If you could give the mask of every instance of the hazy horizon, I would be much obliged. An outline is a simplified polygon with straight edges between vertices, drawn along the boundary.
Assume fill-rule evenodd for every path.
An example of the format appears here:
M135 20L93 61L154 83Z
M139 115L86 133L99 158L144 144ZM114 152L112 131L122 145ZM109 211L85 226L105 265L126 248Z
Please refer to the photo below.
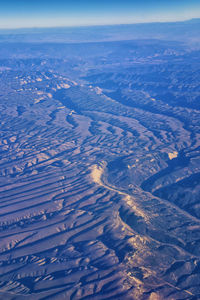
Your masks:
M123 0L125 1L117 0L103 1L79 0L75 1L53 0L48 1L46 0L29 0L31 1L19 0L17 3L13 0L7 0L0 4L0 29L38 28L66 27L89 26L107 25L130 24L144 23L161 22L166 22L183 21L200 17L200 3L196 0L186 1L188 0L175 0L172 2L164 0L163 1L149 0L137 1L139 0Z
M35 30L44 29L48 29L67 28L82 28L93 27L116 26L136 25L149 24L164 23L172 23L189 22L193 20L200 20L200 16L199 18L193 18L178 20L173 20L155 21L149 21L124 23L116 23L108 24L110 23L100 24L93 24L89 25L85 24L79 25L81 24L74 25L76 24L70 25L57 25L37 26L33 26L27 27L29 26L19 27L10 27L4 28L0 27L1 32L2 31L13 30L22 30L31 29Z

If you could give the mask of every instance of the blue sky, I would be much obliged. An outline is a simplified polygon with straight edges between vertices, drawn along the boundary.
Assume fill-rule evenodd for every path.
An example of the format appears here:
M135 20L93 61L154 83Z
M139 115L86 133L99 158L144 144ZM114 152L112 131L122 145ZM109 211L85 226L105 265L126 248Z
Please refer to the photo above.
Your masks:
M162 21L169 21L182 20L200 17L200 0L99 0L75 0L71 1L67 0L0 0L0 28L38 27L69 26L113 24L123 24L143 22Z

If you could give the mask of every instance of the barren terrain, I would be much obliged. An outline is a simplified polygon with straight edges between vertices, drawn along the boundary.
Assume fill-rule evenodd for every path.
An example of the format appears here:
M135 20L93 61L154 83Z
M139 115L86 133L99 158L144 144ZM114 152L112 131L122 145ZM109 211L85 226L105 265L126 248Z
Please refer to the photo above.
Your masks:
M0 79L0 293L0 299L18 300L25 299L43 300L48 299L180 299L200 299L200 258L199 254L200 240L200 124L199 103L200 97L199 74L200 56L198 50L182 43L156 40L141 40L137 41L97 42L75 44L43 43L14 43L1 42Z

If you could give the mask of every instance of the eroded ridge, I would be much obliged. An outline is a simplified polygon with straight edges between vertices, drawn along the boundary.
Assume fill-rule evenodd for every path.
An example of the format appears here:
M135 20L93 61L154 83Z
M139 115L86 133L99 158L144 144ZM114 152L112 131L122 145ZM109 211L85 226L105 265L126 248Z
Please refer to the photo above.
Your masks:
M175 229L168 222L168 216L163 213L163 209L168 213L176 213L176 226L180 228L181 232L184 227L191 236L195 228L199 232L199 220L196 219L196 227L189 227L184 224L193 220L192 216L186 214L177 207L165 202L158 198L153 200L156 202L153 207L149 207L148 195L144 198L140 199L138 196L138 191L132 191L131 195L119 190L117 187L111 186L107 183L107 177L102 180L104 172L108 174L105 161L103 163L93 166L91 176L94 181L99 185L109 190L114 191L121 195L123 203L119 210L120 221L129 232L129 245L131 245L133 250L129 252L124 259L128 280L133 285L135 286L134 297L139 298L143 298L146 293L156 298L161 299L164 292L166 298L170 289L170 297L179 297L178 295L187 299L187 297L195 297L195 294L190 291L187 287L177 285L178 277L175 281L175 274L180 274L184 265L190 266L194 265L194 270L199 263L199 257L194 253L187 250L184 239L186 237L174 239ZM161 210L163 214L163 217L158 227L157 220ZM190 273L184 276L186 281L196 275ZM156 255L160 256L159 260L159 267L154 265L155 261ZM176 252L177 263L174 257ZM169 267L170 260L172 265ZM135 199L137 199L135 206ZM147 206L145 202L147 200ZM162 289L162 295L160 292ZM141 205L139 209L137 208Z

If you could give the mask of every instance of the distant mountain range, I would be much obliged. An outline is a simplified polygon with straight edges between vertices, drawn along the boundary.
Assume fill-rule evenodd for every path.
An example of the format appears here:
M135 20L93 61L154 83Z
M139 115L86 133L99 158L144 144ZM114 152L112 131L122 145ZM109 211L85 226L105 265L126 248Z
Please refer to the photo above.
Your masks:
M111 41L146 39L155 39L164 40L179 41L195 45L200 45L200 18L197 18L186 21L176 22L149 23L129 24L116 25L94 26L72 27L42 28L36 28L0 30L0 42L54 42L61 43L59 42L69 43Z

